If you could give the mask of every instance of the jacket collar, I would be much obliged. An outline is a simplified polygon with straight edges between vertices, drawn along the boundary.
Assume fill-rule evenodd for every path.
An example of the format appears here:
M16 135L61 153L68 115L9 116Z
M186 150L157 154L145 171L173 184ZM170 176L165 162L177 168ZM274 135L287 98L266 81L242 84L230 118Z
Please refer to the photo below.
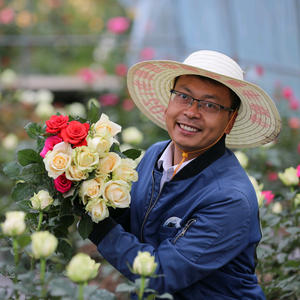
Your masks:
M226 150L225 143L225 134L217 143L208 150L202 154L189 163L176 174L171 181L173 182L186 179L194 176L200 173L205 169L212 163L218 159L225 154ZM157 168L157 162L161 156L164 151L171 141L170 141L163 150L158 156L158 157L155 164L155 168ZM158 170L162 172L162 167Z

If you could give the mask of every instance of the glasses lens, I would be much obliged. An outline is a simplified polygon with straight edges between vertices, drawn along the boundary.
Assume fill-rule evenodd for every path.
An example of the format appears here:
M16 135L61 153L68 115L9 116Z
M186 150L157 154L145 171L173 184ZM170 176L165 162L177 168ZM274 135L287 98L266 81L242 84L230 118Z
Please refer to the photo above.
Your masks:
M190 96L186 95L186 94L175 91L174 90L171 94L171 99L172 103L173 103L178 106L181 107L185 108L189 106L189 105L193 100Z
M172 90L171 95L171 99L172 103L179 107L185 108L189 107L192 102L193 102L193 98L191 96L175 91ZM219 105L203 100L195 100L198 101L198 107L200 112L202 113L209 114L212 116L218 116L219 112L220 112L221 108Z
M200 101L198 106L202 107L199 109L206 113L213 115L218 115L220 111L221 107L218 105L211 102L204 101Z

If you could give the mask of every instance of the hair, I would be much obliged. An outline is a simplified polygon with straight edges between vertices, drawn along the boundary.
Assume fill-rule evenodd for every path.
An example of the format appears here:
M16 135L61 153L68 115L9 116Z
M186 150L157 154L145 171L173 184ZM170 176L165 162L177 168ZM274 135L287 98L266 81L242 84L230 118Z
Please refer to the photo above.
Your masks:
M223 86L228 88L227 86L220 82L205 76L191 74L187 74L187 76L194 76L198 78L204 82L216 86ZM230 109L231 108L235 110L236 109L238 110L240 106L241 102L240 98L238 96L233 90L229 88L230 91L231 105ZM174 78L174 81L173 88L175 88L175 86L180 76L178 76ZM182 74L181 76L183 76Z

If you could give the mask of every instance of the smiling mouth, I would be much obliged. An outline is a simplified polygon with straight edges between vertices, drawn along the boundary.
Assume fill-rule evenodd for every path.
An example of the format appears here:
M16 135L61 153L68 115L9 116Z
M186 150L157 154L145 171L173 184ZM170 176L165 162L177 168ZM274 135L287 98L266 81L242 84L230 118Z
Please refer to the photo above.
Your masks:
M180 124L178 124L180 128L186 131L191 132L197 132L201 131L201 130L194 127L192 127L182 124L178 123Z

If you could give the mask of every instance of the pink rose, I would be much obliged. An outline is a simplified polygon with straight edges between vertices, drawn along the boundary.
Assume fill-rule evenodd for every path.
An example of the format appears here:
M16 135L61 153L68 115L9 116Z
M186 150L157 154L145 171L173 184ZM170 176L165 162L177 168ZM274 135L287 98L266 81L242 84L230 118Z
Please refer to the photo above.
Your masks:
M284 87L282 91L282 94L284 98L289 99L290 99L291 96L293 96L293 91L291 87L287 86L288 87Z
M126 31L129 27L130 26L130 22L128 18L124 17L116 17L109 19L107 23L107 27L108 31L109 31L116 34L121 34Z
M271 172L267 175L267 179L270 181L276 181L278 178L278 174L275 172Z
M300 156L300 142L297 147L298 153Z
M122 104L122 108L126 111L130 111L134 109L135 107L135 106L134 102L130 99L125 99Z
M119 76L125 76L127 73L128 68L126 64L125 63L122 63L118 64L115 68L115 73Z
M296 118L297 117L293 117L289 119L288 122L289 125L291 129L296 129L300 128L300 119Z
M266 200L266 204L268 205L272 202L273 202L274 197L275 195L271 192L273 191L268 190L267 191L263 191L261 192L263 196L264 196Z
M104 107L109 106L113 106L117 104L118 104L119 100L119 96L115 94L111 93L107 93L109 94L105 94L99 97L100 104Z
M3 9L0 12L0 23L5 24L9 24L14 20L15 14L14 10L12 8L8 7Z
M61 138L57 136L51 136L46 139L44 148L43 149L40 154L44 159L48 151L52 151L54 146L59 143L63 141L62 138Z
M70 190L72 185L72 181L66 178L65 174L63 174L54 179L54 186L56 190L62 193L64 193Z
M297 175L300 179L300 165L298 165L297 168Z
M150 60L154 58L155 54L155 49L150 47L145 47L147 48L144 48L140 51L140 55L141 59L146 60Z
M299 106L299 100L295 97L291 97L289 100L289 106L291 110L298 110Z

